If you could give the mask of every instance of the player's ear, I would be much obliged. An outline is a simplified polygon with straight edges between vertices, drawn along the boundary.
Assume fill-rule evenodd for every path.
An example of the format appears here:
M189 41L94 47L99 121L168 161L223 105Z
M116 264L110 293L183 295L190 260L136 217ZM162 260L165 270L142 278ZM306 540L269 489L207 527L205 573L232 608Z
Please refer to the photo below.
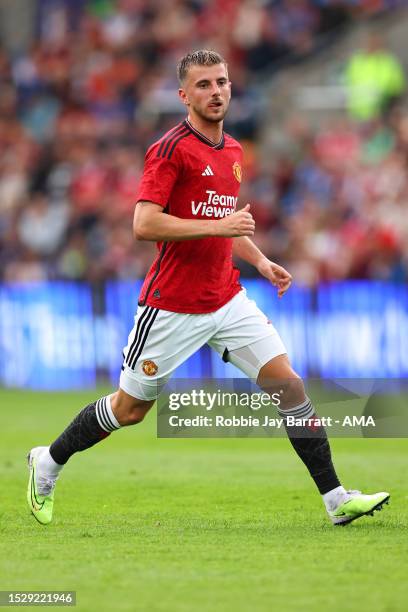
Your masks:
M179 97L183 103L183 105L184 103L187 107L189 103L187 96L185 92L181 87L178 91Z

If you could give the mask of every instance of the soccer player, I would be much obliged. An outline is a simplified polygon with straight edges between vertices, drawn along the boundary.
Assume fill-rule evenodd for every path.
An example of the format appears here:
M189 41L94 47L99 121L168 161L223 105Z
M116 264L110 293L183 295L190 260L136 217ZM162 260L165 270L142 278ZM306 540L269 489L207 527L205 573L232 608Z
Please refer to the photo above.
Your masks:
M313 426L314 408L305 393L303 382L292 368L280 336L254 302L249 300L239 282L239 273L232 263L233 253L252 265L277 288L278 296L282 297L291 285L291 276L284 268L266 258L251 240L256 227L248 204L240 210L236 209L242 174L242 149L238 142L222 130L231 95L231 86L225 61L217 52L202 50L185 55L178 64L179 96L187 111L187 118L168 132L148 149L135 211L133 228L136 239L157 242L158 252L142 288L134 326L125 349L119 387L117 391L86 406L51 445L33 448L28 455L30 474L27 497L30 510L40 523L47 524L52 518L55 484L61 470L74 453L90 448L119 428L141 422L174 370L184 361L206 343L251 378L264 390L271 392L276 381L286 381L284 399L279 410L292 446L307 468L321 495L329 516L334 524L344 524L380 508L390 498L387 492L365 495L357 491L347 491L340 483L333 465L325 428ZM287 416L294 416L307 422L304 426L290 425Z

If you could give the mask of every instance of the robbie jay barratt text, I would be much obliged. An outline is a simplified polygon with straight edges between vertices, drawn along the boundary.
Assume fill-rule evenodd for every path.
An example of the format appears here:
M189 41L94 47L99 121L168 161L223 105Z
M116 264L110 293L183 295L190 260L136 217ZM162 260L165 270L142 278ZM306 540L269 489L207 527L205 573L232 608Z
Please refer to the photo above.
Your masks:
M176 415L169 416L169 425L173 427L270 427L280 429L284 426L285 419L281 418L273 418L266 415L263 419L249 415L250 416L238 416L226 417L222 415L218 415L214 417L199 415L187 418ZM306 419L297 419L289 415L286 419L286 426L309 427L312 429L322 427L332 427L339 424L343 427L349 427L360 426L365 427L370 426L374 427L376 426L373 416L346 416L341 419L334 419L331 417L325 417Z

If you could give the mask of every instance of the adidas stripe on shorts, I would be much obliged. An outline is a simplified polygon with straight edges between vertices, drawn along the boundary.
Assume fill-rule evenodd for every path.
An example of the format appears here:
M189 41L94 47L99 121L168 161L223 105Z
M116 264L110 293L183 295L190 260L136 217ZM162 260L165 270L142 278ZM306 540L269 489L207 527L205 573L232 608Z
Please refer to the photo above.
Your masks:
M127 345L124 349L124 359L120 380L120 388L133 397L144 400L155 400L176 368L207 343L226 360L232 363L252 379L256 379L260 370L270 359L287 352L277 331L258 307L255 302L247 297L245 289L241 289L230 301L215 312L203 314L186 314L167 311L148 306L139 306L135 318L135 325L129 335Z

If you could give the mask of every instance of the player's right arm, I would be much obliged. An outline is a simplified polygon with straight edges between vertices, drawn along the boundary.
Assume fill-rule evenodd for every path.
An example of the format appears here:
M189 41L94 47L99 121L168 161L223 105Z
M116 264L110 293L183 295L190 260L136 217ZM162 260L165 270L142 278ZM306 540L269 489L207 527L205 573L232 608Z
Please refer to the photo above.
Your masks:
M218 220L204 219L187 219L178 217L173 214L165 214L164 210L171 197L173 189L183 170L184 159L179 146L175 146L182 138L183 131L180 136L168 135L150 147L146 155L143 174L138 194L133 223L133 230L135 239L155 242L182 241L212 237L227 237L250 236L254 235L255 225L248 205L242 210ZM169 143L173 143L172 148L168 150Z
M133 231L136 239L141 240L160 242L165 241L181 241L211 237L225 237L254 236L255 222L249 210L249 203L241 210L219 220L207 220L185 219L165 213L162 205L147 201L139 201L136 206L133 224Z

